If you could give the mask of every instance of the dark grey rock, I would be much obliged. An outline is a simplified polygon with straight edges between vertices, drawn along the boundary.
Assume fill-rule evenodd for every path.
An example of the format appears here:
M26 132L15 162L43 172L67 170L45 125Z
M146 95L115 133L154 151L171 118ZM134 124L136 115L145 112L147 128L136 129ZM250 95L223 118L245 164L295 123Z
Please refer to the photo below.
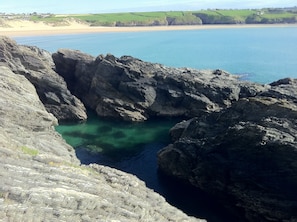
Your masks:
M296 190L297 182L297 105L296 80L291 79L290 81L282 80L272 84L270 89L255 97L243 98L233 103L230 107L219 112L209 114L199 118L194 118L177 126L172 129L173 143L161 150L158 155L159 168L167 174L180 178L214 196L235 212L241 212L240 217L249 221L297 221L297 194Z
M131 121L143 121L149 118L158 116L181 117L191 117L203 115L210 112L218 111L224 108L229 107L232 102L237 100L242 97L254 96L268 89L270 87L258 84L240 81L238 77L225 72L221 70L210 71L206 71L184 68L171 68L159 64L146 62L140 60L129 56L125 56L118 58L112 55L99 56L95 59L86 54L76 51L63 49L53 54L53 59L56 65L56 71L65 78L72 87L71 92L81 99L86 106L96 111L99 116L121 119Z
M85 108L81 101L77 97L73 96L67 88L66 82L53 70L55 66L50 53L37 47L16 45L16 42L6 37L0 36L0 65L8 67L16 74L24 75L35 87L40 98L47 110L53 114L60 120L85 120L87 117Z

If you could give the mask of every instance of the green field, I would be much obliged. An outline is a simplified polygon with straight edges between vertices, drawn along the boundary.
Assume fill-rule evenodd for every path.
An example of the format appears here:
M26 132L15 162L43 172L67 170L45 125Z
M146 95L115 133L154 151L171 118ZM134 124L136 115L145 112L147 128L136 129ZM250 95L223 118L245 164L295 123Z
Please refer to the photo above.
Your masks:
M157 12L142 12L120 13L92 14L47 15L47 16L35 14L29 18L33 21L41 21L58 25L63 24L68 21L74 20L86 23L92 26L142 26L165 25L190 25L213 24L243 24L247 23L251 24L255 24L259 23L263 24L278 23L297 23L297 7L289 9L272 9L250 10L212 10L190 11L185 12L181 11Z

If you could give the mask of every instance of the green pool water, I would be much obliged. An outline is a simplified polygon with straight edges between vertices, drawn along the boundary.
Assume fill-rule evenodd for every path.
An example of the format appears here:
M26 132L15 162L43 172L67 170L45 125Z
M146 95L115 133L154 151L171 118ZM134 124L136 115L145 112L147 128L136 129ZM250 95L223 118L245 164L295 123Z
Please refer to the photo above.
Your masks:
M83 123L63 123L56 127L56 129L70 145L74 146L78 159L84 164L97 163L103 165L109 166L135 175L145 182L147 186L164 196L168 202L184 211L188 214L200 218L206 218L210 222L233 222L232 218L225 214L221 207L216 205L214 201L210 198L194 188L171 179L163 175L158 171L157 160L157 152L170 143L169 132L170 128L182 120L174 119L155 119L140 123L131 123L119 121L107 120L99 118L93 113L88 113L89 119Z
M169 130L178 120L166 119L164 120L156 119L145 122L137 123L132 123L120 121L107 120L101 119L93 113L89 113L89 117L87 121L83 123L63 123L56 127L56 129L70 145L76 148L82 148L95 155L99 154L107 156L111 158L124 158L135 155L142 151L144 144L156 143L169 144Z

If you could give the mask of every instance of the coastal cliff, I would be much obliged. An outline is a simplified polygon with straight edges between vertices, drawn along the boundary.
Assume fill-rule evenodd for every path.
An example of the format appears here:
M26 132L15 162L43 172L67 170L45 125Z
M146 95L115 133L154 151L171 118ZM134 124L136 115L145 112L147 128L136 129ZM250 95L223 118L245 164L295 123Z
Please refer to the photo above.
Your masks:
M73 150L54 129L59 120L83 120L87 118L85 108L93 109L99 116L127 121L143 121L157 117L177 117L187 119L177 124L171 131L172 143L158 153L159 168L163 173L178 178L211 195L222 203L242 221L285 221L292 222L297 220L297 194L295 189L297 185L297 137L297 93L297 80L288 78L265 85L243 81L238 77L221 70L198 70L186 68L172 68L158 64L145 62L129 56L118 58L112 55L94 57L75 50L62 49L52 55L36 47L20 46L8 38L0 37L0 120L1 168L0 193L0 218L12 221L27 220L78 221L201 221L186 215L179 210L169 205L162 197L145 187L144 183L135 177L111 168L93 164L87 166L81 165Z
M1 178L0 183L0 221L7 221L202 221L198 219L189 217L179 210L168 204L164 198L146 187L144 183L132 175L107 167L94 164L87 166L81 165L75 154L74 149L65 142L59 134L53 128L58 122L57 118L47 110L57 110L51 109L49 103L43 104L41 92L56 92L56 88L49 88L54 91L41 90L38 86L44 86L46 81L55 80L65 86L65 82L60 78L51 79L54 72L49 70L46 71L42 68L33 65L40 62L42 57L38 54L33 52L42 52L35 48L25 48L33 51L30 58L31 63L25 68L20 65L29 60L26 53L15 53L14 49L23 46L17 46L15 42L2 36L0 42L1 47L0 54L1 59L0 70L0 171ZM66 94L80 105L67 90ZM70 116L75 119L81 119L71 113ZM68 111L70 109L61 109L61 112ZM47 62L52 64L49 56ZM42 81L38 84L39 76ZM29 81L33 78L33 84ZM62 107L66 104L62 103Z

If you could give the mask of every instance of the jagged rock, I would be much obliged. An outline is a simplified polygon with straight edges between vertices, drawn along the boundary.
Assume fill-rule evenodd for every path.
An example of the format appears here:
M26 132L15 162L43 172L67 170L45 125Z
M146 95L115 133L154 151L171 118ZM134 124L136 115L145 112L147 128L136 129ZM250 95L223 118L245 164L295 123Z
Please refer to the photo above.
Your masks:
M66 79L68 85L72 85L71 90L73 94L80 98L86 106L96 111L99 116L117 118L132 121L142 121L154 116L187 117L199 116L209 112L218 111L229 106L232 102L237 100L242 97L254 96L263 91L267 91L267 86L263 86L258 84L240 81L237 76L225 72L221 70L209 71L203 71L185 68L171 68L158 64L146 62L140 60L129 56L125 56L118 58L112 55L100 56L93 58L86 54L72 50L63 49L53 54L53 59L56 65L56 71Z
M85 108L81 101L70 93L64 80L53 70L55 66L50 53L37 47L16 45L16 42L6 37L0 36L0 65L8 67L16 74L24 75L35 87L40 98L47 110L53 114L60 120L85 120L87 117Z
M174 142L158 153L160 169L168 174L182 179L220 199L231 210L235 208L241 220L256 221L288 221L292 222L297 220L297 193L295 189L297 182L296 144L297 126L297 80L288 78L266 85L240 81L237 77L221 70L203 71L185 68L171 68L159 64L149 63L127 56L117 58L112 55L93 57L74 50L61 50L52 55L53 61L47 52L34 47L18 46L12 41L2 38L0 42L0 64L10 68L1 67L0 72L5 73L1 77L0 92L2 96L0 110L0 170L1 174L0 189L0 219L19 220L30 220L33 216L37 220L80 220L159 221L195 221L178 210L168 205L164 199L146 188L142 182L128 174L98 165L80 166L72 150L52 129L57 120L46 111L36 96L35 89L47 110L66 119L64 113L71 112L75 116L84 116L80 110L68 111L81 103L68 92L64 80L56 75L55 71L65 78L72 93L81 99L86 106L96 111L100 116L116 118L131 121L141 121L157 116L196 117L176 125L170 132ZM27 79L33 83L36 89L30 84Z
M39 98L33 85L23 76L13 73L7 66L0 66L0 179L0 221L136 221L203 221L195 218L189 217L179 210L169 205L164 198L146 187L144 183L134 176L106 167L94 164L89 166L80 165L79 161L75 156L73 148L68 145L54 129L58 121L52 114L48 113Z
M240 99L230 107L219 112L206 115L201 118L194 118L173 128L171 134L173 136L174 142L159 152L158 161L160 169L170 175L183 179L216 197L231 208L237 208L236 212L242 212L241 219L251 221L297 221L297 215L297 162L297 84L297 79L285 79L271 84L271 89L255 97Z

